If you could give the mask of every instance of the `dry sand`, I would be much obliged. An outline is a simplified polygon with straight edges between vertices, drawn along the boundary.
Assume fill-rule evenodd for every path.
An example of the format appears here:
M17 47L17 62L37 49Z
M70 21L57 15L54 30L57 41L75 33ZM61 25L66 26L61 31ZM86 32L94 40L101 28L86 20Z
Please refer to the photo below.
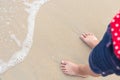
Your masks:
M101 39L106 29L108 24L112 18L120 8L120 1L118 0L50 0L50 1L40 8L39 12L36 18L36 23L35 27L34 40L32 48L30 51L30 53L24 61L13 68L9 70L2 75L1 74L0 80L120 80L120 77L113 75L103 78L104 77L94 78L92 77L84 78L67 76L62 73L59 66L60 66L60 61L63 59L72 61L79 64L80 63L84 64L88 63L88 57L91 50L91 49L86 46L79 38L79 35L84 32L92 32L100 39Z

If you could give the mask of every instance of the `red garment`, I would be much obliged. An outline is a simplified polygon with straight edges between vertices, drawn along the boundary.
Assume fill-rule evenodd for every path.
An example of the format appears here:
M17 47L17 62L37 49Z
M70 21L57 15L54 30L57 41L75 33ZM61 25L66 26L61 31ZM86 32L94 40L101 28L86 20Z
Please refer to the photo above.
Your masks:
M112 40L114 51L114 53L119 60L120 60L120 10L113 19L110 24L112 36Z

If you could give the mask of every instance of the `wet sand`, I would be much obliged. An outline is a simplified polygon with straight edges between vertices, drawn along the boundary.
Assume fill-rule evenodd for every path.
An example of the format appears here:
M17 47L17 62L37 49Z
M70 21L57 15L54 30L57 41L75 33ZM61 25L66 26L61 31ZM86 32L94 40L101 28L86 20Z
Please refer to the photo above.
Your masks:
M88 57L91 50L91 49L84 44L79 38L79 35L84 32L92 32L100 39L101 39L106 29L108 24L112 18L120 8L120 4L119 6L120 1L108 0L101 1L95 0L74 0L76 1L70 0L50 0L50 1L41 7L36 17L35 30L34 35L34 39L32 47L29 54L24 61L11 69L7 71L2 75L1 76L1 80L119 80L120 78L114 75L103 78L102 77L96 78L91 77L85 78L67 76L62 73L59 66L62 59L69 60L79 64L80 63L84 64L88 63Z

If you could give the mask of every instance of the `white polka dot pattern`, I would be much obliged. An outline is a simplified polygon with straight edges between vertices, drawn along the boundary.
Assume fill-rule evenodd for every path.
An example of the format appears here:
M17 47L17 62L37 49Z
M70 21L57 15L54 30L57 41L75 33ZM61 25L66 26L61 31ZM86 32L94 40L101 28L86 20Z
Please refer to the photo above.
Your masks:
M115 32L114 35L117 36L118 34L119 33Z
M117 58L120 59L120 10L115 17L113 19L110 24L112 36L112 39L114 48L114 52Z

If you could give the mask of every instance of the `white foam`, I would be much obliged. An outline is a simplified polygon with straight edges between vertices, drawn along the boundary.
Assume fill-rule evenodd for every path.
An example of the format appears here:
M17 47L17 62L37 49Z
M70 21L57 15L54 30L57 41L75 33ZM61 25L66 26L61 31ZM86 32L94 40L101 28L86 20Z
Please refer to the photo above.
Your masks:
M28 54L33 42L33 38L34 28L35 22L35 18L37 14L37 13L42 5L48 1L49 0L36 0L31 3L32 4L28 3L28 0L23 0L23 2L26 6L28 8L24 10L27 11L28 15L28 20L27 18L28 27L27 25L28 29L27 36L26 37L23 42L24 43L20 43L19 41L13 33L11 36L11 38L19 45L17 46L21 46L21 50L20 50L15 53L14 54L7 63L6 63L2 61L0 63L0 73L3 73L4 72L13 66L14 66L19 63L23 61L24 59ZM16 0L12 0L14 1Z

